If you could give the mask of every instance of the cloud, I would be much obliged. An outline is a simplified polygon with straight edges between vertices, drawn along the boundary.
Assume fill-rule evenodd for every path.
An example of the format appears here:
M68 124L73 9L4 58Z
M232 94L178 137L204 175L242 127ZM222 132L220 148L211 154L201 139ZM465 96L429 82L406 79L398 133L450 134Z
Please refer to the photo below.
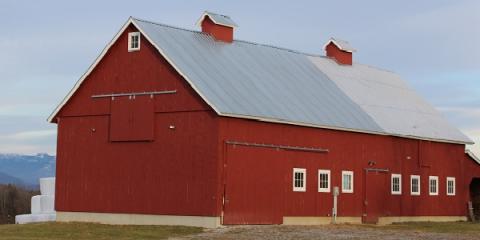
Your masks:
M22 131L10 134L6 134L0 135L0 152L5 153L16 153L29 154L44 153L55 154L56 150L56 130L52 129L48 129L46 130L26 131Z

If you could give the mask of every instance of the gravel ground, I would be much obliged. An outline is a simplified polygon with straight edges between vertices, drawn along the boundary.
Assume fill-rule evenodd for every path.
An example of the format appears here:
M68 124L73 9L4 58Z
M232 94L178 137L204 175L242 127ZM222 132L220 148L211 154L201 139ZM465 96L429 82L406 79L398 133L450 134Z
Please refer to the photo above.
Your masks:
M480 239L480 233L476 234L469 233L469 234L438 233L426 232L414 230L395 230L378 227L359 226L351 225L327 225L325 226L243 226L225 227L214 229L208 229L203 233L180 238L174 238L178 240L239 240L264 239L269 240L280 240L293 239L297 240L324 239L373 239L377 240L384 239L390 240L405 239L420 239L425 240L450 239L454 240Z

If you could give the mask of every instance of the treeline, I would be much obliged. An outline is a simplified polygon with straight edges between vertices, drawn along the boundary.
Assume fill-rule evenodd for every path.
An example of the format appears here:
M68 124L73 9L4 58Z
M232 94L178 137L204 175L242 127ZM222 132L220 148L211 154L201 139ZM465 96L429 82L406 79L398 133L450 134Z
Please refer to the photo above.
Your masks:
M25 214L30 213L31 197L35 195L39 195L39 191L29 190L25 189L25 188L10 184L6 185L0 184L0 224L4 224L15 223L15 216L21 214Z

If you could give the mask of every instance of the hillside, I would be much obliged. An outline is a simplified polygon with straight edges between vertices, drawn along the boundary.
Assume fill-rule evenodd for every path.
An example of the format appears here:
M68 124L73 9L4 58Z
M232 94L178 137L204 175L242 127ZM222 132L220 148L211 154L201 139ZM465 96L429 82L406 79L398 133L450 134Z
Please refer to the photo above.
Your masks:
M44 177L50 177L55 176L55 166L56 168L55 156L50 155L41 153L41 154L32 155L10 154L0 154L0 183L13 183L28 186L34 186L38 185L39 178Z

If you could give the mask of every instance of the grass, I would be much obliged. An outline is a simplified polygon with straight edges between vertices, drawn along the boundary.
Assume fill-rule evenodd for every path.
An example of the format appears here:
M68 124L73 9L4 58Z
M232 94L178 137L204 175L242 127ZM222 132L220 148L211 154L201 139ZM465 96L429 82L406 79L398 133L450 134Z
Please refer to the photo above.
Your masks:
M467 234L480 234L480 223L468 222L407 222L405 223L396 223L389 225L382 226L370 225L361 225L363 226L377 228L382 229L413 231L440 233Z
M166 239L170 237L189 235L203 232L203 228L175 226L138 226L116 225L108 225L88 223L41 223L37 224L13 225L0 225L0 240L6 239L17 240L44 240L42 239L60 240L69 239L67 240L86 239L93 240L114 239L118 240L137 239Z

